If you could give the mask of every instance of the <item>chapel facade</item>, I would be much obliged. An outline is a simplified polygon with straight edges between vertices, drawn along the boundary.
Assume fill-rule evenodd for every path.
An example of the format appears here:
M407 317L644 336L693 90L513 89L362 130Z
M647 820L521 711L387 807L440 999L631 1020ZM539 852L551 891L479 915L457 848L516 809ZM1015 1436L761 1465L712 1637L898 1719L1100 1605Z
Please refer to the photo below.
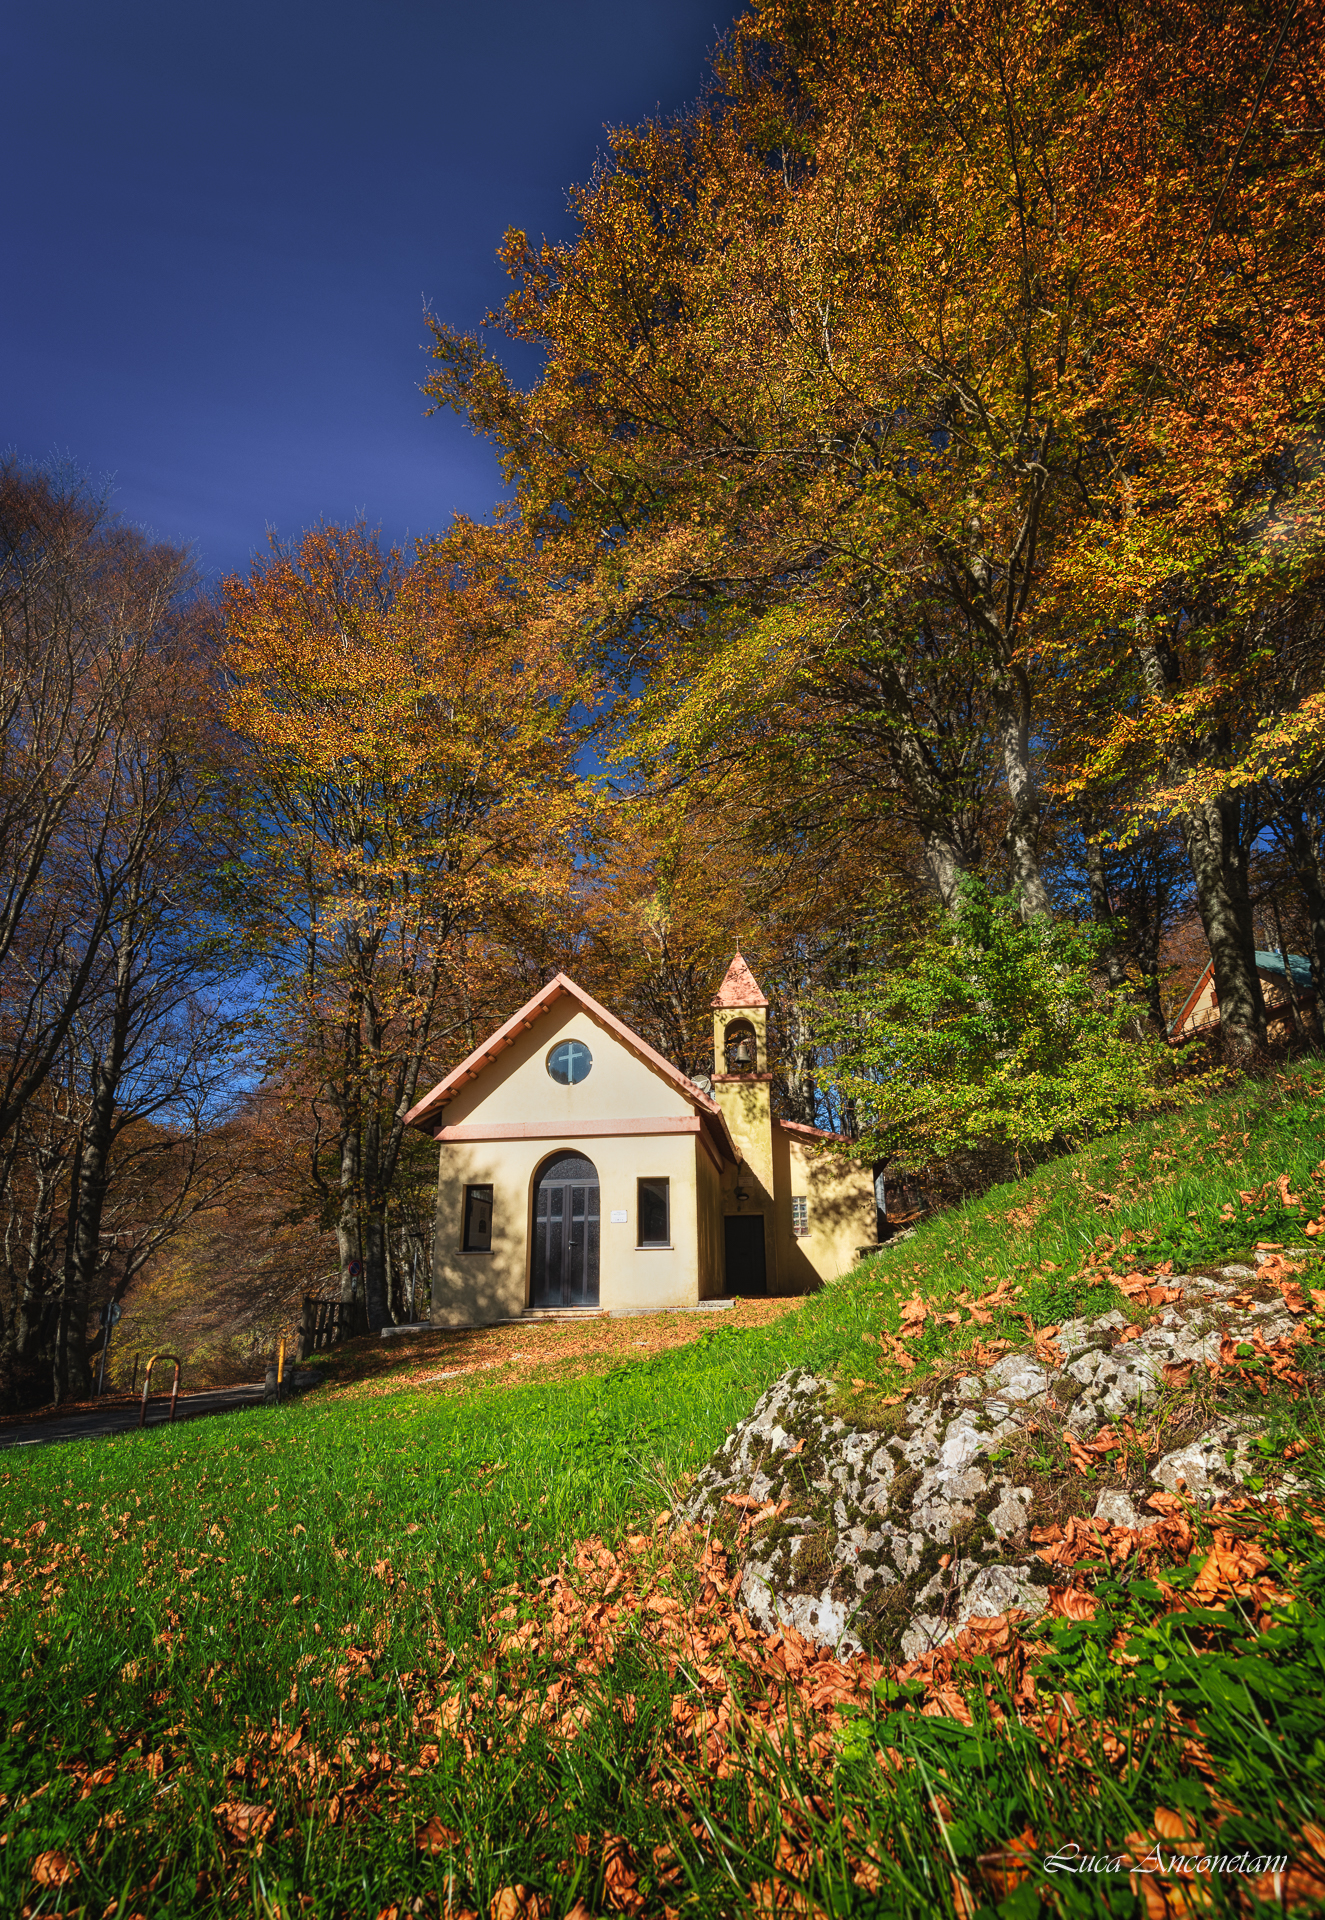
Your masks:
M410 1111L406 1121L439 1141L431 1320L438 1326L473 1326L564 1309L657 1310L735 1294L802 1294L841 1276L878 1240L872 1171L834 1152L829 1134L772 1117L766 998L738 952L713 1000L715 1068L712 1084L691 1080L566 975L559 973Z

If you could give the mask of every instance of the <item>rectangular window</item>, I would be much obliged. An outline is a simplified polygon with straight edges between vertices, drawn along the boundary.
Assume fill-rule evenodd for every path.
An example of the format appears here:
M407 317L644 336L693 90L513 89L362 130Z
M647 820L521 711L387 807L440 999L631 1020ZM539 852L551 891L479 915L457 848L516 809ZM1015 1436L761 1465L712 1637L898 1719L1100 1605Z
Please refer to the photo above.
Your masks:
M791 1201L792 1215L792 1230L795 1237L807 1237L809 1232L808 1209L808 1198L804 1196L793 1196Z
M493 1202L493 1187L489 1185L470 1185L464 1189L463 1246L464 1251L491 1251Z
M665 1179L640 1179L637 1184L638 1247L670 1245L670 1181Z

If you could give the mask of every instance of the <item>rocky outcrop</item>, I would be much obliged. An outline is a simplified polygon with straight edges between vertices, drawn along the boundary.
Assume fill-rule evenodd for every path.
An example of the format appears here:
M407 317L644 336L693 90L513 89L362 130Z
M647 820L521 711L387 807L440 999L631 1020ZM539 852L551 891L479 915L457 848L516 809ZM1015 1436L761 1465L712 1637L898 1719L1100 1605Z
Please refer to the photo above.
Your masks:
M1066 1323L1034 1352L1010 1353L984 1370L933 1382L850 1420L833 1413L829 1383L804 1369L780 1377L715 1454L687 1496L686 1517L699 1523L740 1516L749 1532L740 1598L751 1617L768 1632L785 1623L840 1654L866 1650L894 1658L920 1657L975 1617L1043 1610L1052 1574L1036 1553L1031 1530L1074 1511L1132 1528L1151 1493L1178 1490L1205 1505L1249 1478L1248 1431L1217 1417L1212 1396L1185 1394L1176 1419L1146 1428L1146 1416L1189 1384L1197 1364L1218 1364L1242 1345L1262 1355L1301 1323L1280 1293L1259 1300L1243 1290L1257 1277L1249 1268L1225 1268L1219 1277L1175 1276L1166 1280L1164 1312L1139 1336L1119 1311Z

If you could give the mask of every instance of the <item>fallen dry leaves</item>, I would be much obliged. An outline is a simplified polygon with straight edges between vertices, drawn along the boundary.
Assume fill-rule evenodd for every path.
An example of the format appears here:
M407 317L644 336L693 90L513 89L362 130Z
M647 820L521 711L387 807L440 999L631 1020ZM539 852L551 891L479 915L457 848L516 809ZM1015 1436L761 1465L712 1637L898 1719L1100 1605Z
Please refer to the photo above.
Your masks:
M530 1891L521 1883L498 1889L489 1905L489 1920L544 1920L552 1911L551 1902Z
M1227 1816L1216 1813L1210 1819L1214 1840L1198 1837L1194 1820L1179 1812L1157 1807L1150 1828L1129 1833L1122 1862L1133 1869L1129 1876L1132 1891L1142 1897L1147 1920L1191 1920L1209 1913L1213 1905L1207 1887L1197 1876L1211 1871L1211 1863L1220 1860L1218 1834ZM1293 1863L1281 1870L1245 1873L1238 1889L1240 1907L1249 1912L1253 1899L1284 1912L1320 1911L1325 1897L1325 1832L1313 1823L1306 1823L1291 1849Z
M790 1744L809 1779L822 1775L827 1819L843 1716L868 1702L883 1678L913 1688L911 1710L971 1723L978 1693L996 1726L1011 1714L1034 1733L1047 1766L1057 1771L1105 1762L1125 1774L1161 1719L1193 1768L1216 1785L1214 1764L1195 1731L1168 1706L1134 1725L1101 1728L1070 1694L1039 1689L1036 1648L1016 1611L970 1622L944 1645L917 1659L891 1666L863 1655L838 1661L789 1626L768 1635L756 1629L737 1604L747 1543L775 1506L745 1497L727 1502L732 1537L723 1542L711 1529L674 1524L669 1511L615 1547L596 1537L580 1541L559 1569L527 1592L506 1589L487 1624L485 1645L473 1671L442 1680L446 1692L429 1696L413 1674L400 1676L425 1753L452 1737L470 1755L519 1744L533 1726L570 1749L599 1712L632 1719L634 1698L616 1693L614 1667L625 1637L652 1649L674 1679L670 1719L659 1732L653 1770L673 1809L705 1845L706 1830L678 1782L737 1776L766 1786L778 1839L775 1872L750 1891L755 1911L769 1915L818 1915L811 1888L819 1855L806 1811L783 1800L774 1760ZM1199 1612L1236 1600L1261 1628L1290 1604L1257 1537L1278 1509L1251 1501L1230 1501L1203 1522L1180 1497L1161 1492L1151 1499L1157 1518L1133 1529L1083 1517L1033 1531L1034 1548L1055 1579L1046 1594L1051 1614L1076 1621L1095 1617L1092 1576L1125 1568L1156 1581L1160 1612ZM258 1735L231 1774L256 1782L280 1775L302 1807L334 1824L408 1790L411 1768L370 1746L347 1741L337 1756L317 1756L300 1727ZM603 1909L633 1917L657 1906L640 1882L665 1886L681 1874L669 1847L641 1861L624 1834L576 1835L573 1852L596 1867ZM997 1900L1036 1872L1036 1834L1028 1827L969 1869ZM214 1810L230 1844L260 1844L273 1819L267 1800L235 1798ZM486 1920L553 1920L548 1897L513 1881L492 1897ZM457 1874L470 1867L462 1835L435 1814L413 1833L419 1854L454 1857ZM1178 1916L1179 1882L1136 1865L1134 1884L1150 1915ZM847 1865L854 1882L871 1895L883 1884L880 1863L847 1828ZM1297 1861L1267 1898L1312 1899L1324 1869ZM956 1874L955 1910L975 1913L981 1901L964 1875ZM1153 1824L1166 1845L1188 1846L1191 1835L1166 1832L1162 1809ZM912 1763L891 1750L878 1754L880 1766L904 1772ZM1185 1588L1164 1575L1187 1564L1195 1576ZM1304 1841L1325 1862L1325 1835ZM1120 1422L1113 1439L1145 1440ZM593 1920L582 1901L567 1920ZM453 1909L450 1920L478 1920L466 1910ZM935 1818L952 1817L940 1793ZM1197 1619L1192 1635L1213 1630Z
M454 1829L445 1824L438 1816L434 1815L423 1825L416 1830L415 1843L417 1851L430 1855L444 1854L462 1845L461 1835Z
M39 1853L34 1859L32 1867L32 1878L37 1886L58 1888L69 1884L80 1872L78 1865L61 1851L52 1850Z
M262 1839L271 1827L275 1816L272 1808L264 1803L229 1801L218 1804L213 1810L226 1838L234 1844L239 1845Z

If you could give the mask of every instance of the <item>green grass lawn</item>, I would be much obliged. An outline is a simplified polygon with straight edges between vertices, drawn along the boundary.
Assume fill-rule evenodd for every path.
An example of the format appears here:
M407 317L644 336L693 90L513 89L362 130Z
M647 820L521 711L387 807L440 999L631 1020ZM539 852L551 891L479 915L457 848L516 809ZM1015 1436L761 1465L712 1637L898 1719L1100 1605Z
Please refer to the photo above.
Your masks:
M1109 1278L1141 1260L1191 1267L1275 1240L1296 1244L1325 1201L1325 1073L1314 1063L1090 1148L942 1217L782 1319L743 1331L719 1323L688 1345L557 1381L512 1386L496 1371L442 1390L393 1394L331 1384L306 1402L112 1440L8 1455L0 1481L0 1913L361 1915L478 1910L516 1884L536 1895L528 1912L742 1913L757 1908L872 1913L1145 1913L1125 1875L1028 1877L979 1861L1029 1829L1036 1848L1120 1849L1161 1811L1228 1848L1296 1850L1325 1802L1325 1547L1310 1523L1288 1514L1258 1539L1282 1595L1273 1624L1238 1602L1164 1614L1153 1581L1104 1583L1095 1620L1051 1622L1035 1641L1047 1687L1070 1694L1085 1715L1066 1760L975 1690L972 1720L920 1714L886 1685L815 1746L793 1712L779 1756L732 1740L732 1763L715 1771L677 1757L674 1700L709 1683L644 1633L621 1628L601 1672L583 1675L546 1637L503 1651L493 1616L535 1622L548 1582L584 1539L637 1540L638 1585L697 1604L697 1577L651 1521L777 1374L801 1363L888 1395L969 1345L1121 1302ZM941 1307L1002 1278L1022 1291L989 1323L926 1327L909 1377L879 1343L914 1292ZM1317 1459L1316 1401L1260 1401L1271 1449L1301 1434ZM583 1696L585 1725L573 1738L520 1708L570 1678ZM1245 1912L1232 1881L1211 1881L1212 1912ZM472 1711L452 1727L448 1703L464 1696ZM1179 1592L1199 1562L1163 1576Z

